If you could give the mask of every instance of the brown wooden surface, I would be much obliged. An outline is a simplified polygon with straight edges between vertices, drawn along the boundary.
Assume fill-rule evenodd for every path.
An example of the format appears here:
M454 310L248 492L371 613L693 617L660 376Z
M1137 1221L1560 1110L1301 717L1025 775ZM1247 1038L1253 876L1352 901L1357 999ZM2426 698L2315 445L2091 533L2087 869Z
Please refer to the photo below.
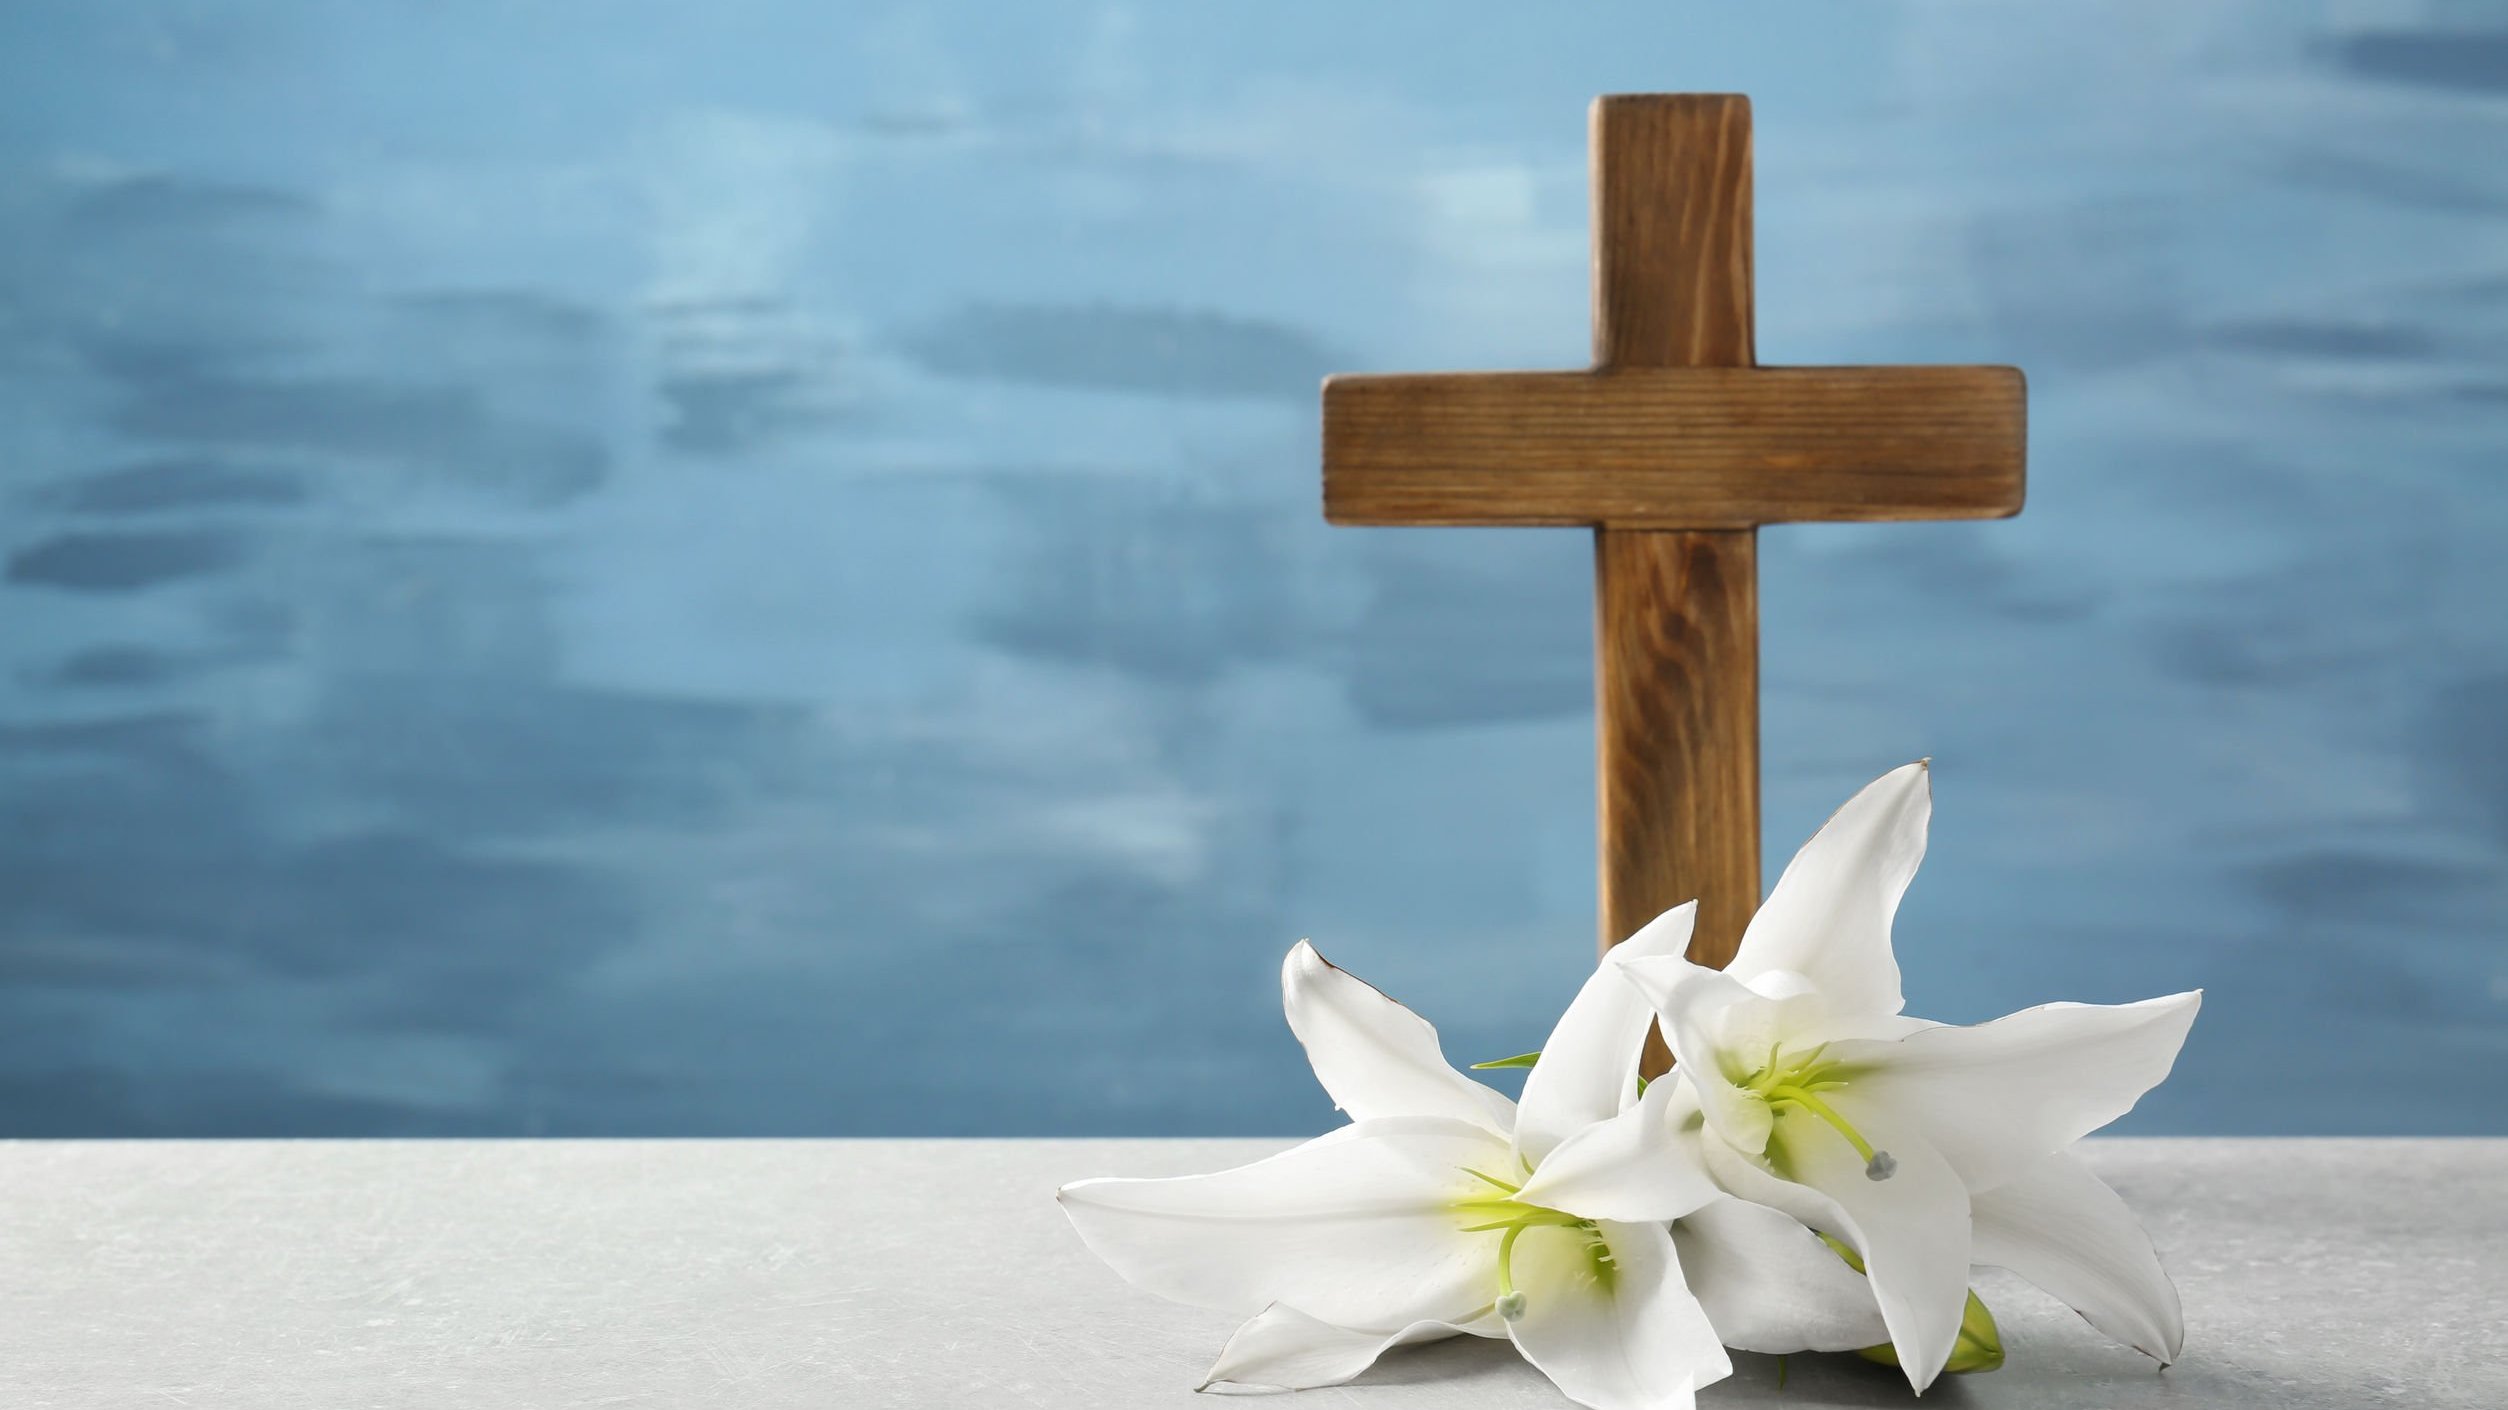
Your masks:
M1595 368L1589 372L1337 377L1325 384L1325 512L1338 523L1595 525L1601 942L1606 949L1669 907L1696 898L1701 908L1691 959L1725 965L1760 898L1759 734L1755 525L1778 521L1995 517L2019 511L2023 490L2025 386L2010 368L1756 368L1753 328L1752 143L1749 102L1735 95L1631 95L1599 99L1591 110ZM1647 1070L1660 1071L1667 1057L1657 1045Z
M1596 531L1598 790L1601 942L1607 949L1661 911L1694 898L1701 904L1691 959L1721 967L1760 900L1759 743L1755 532L1750 528L1681 532L1603 528ZM1751 121L1747 98L1729 95L1605 96L1591 110L1595 360L1598 368L1749 367L1753 361ZM1658 1041L1648 1067L1657 1071L1664 1058Z
M1594 363L1599 367L1751 366L1755 359L1753 304L1753 189L1751 109L1742 95L1653 94L1605 96L1595 101L1589 114L1592 206Z
M1759 902L1759 736L1755 534L1747 531L1604 531L1597 533L1597 745L1602 938L1606 949L1673 905L1696 898L1700 905L1690 957L1699 964L1724 965Z
M2021 509L2026 393L2018 370L2004 367L1655 368L1623 365L1596 372L1340 376L1325 384L1325 513L1334 523L1734 528L1786 521L2005 517Z

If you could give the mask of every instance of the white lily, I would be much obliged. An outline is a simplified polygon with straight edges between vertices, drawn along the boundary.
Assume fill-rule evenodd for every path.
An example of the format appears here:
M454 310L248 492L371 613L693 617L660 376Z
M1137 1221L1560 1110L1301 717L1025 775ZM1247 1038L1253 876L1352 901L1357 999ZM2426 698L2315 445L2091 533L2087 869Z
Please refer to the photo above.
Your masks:
M2122 1115L2169 1071L2199 1005L2199 991L2115 1007L2054 1003L1967 1028L1906 1018L1889 932L1896 908L1923 855L1931 800L1925 764L1897 769L1858 794L1797 855L1749 926L1733 964L1719 973L1671 955L1615 955L1606 962L1649 998L1675 1055L1677 1079L1654 1082L1636 1107L1562 1144L1525 1185L1520 1198L1598 1220L1678 1219L1699 1207L1702 1169L1720 1190L1783 1212L1856 1250L1905 1373L1920 1392L1940 1373L1958 1338L1972 1262L2002 1263L2070 1301L2096 1325L2165 1360L2179 1348L2175 1301L2144 1236L2112 1192L2063 1151L2080 1137Z
M1600 1410L1652 1410L1693 1405L1694 1391L1731 1370L1713 1325L1688 1287L1666 1222L1589 1219L1523 1201L1518 1189L1564 1138L1635 1103L1638 1057L1654 1017L1643 997L1615 974L1596 970L1559 1021L1516 1103L1452 1068L1427 1022L1299 944L1283 965L1284 1006L1319 1080L1352 1124L1263 1161L1215 1174L1169 1179L1093 1179L1066 1186L1057 1196L1086 1244L1131 1283L1181 1302L1252 1315L1223 1349L1203 1388L1292 1389L1345 1383L1395 1345L1459 1333L1508 1338L1571 1399ZM1688 942L1693 907L1663 917L1625 945L1644 955L1679 956Z
M2120 1197L2070 1152L2058 1152L2006 1183L1972 1196L1975 1264L2012 1270L2072 1306L2095 1328L2165 1364L2174 1361L2183 1347L2181 1302L2144 1230ZM1728 1348L1769 1353L1855 1350L1869 1354L1889 1336L1866 1278L1792 1217L1762 1206L1725 1198L1674 1224L1675 1242L1691 1284ZM1989 1369L2002 1359L1991 1316L1973 1301L1964 1312L1964 1330L1949 1369Z

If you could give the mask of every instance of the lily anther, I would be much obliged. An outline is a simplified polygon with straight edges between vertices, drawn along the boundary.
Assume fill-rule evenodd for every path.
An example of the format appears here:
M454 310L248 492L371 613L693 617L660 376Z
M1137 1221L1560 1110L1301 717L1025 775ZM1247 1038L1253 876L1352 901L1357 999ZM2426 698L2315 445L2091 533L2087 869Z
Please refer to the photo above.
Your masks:
M1516 1199L1521 1186L1468 1167L1464 1172L1494 1188L1498 1194L1456 1200L1452 1210L1467 1221L1462 1233L1502 1231L1497 1254L1498 1294L1492 1305L1502 1319L1512 1322L1523 1316L1528 1302L1524 1294L1513 1286L1512 1257L1517 1240L1528 1228L1549 1227L1581 1230L1585 1236L1585 1257L1597 1284L1607 1292L1612 1286L1615 1268L1611 1251L1594 1221Z
M1816 1117L1841 1135L1866 1162L1865 1176L1874 1181L1888 1180L1897 1170L1897 1162L1888 1151L1876 1149L1851 1123L1818 1094L1848 1086L1847 1070L1842 1064L1820 1060L1828 1045L1824 1043L1789 1057L1781 1057L1777 1046L1772 1044L1767 1061L1753 1074L1732 1079L1744 1090L1761 1098L1774 1113L1790 1106Z

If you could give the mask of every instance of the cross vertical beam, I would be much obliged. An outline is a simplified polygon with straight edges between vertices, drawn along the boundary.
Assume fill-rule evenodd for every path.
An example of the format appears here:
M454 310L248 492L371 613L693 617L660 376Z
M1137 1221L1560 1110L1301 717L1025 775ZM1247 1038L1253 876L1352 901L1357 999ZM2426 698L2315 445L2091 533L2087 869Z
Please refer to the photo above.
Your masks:
M1628 529L1596 527L1596 680L1601 948L1608 949L1670 906L1700 901L1691 960L1719 968L1729 960L1761 896L1756 528L1684 530ZM1748 98L1737 95L1635 95L1598 98L1591 109L1594 358L1598 375L1625 368L1749 367L1754 361L1751 120Z

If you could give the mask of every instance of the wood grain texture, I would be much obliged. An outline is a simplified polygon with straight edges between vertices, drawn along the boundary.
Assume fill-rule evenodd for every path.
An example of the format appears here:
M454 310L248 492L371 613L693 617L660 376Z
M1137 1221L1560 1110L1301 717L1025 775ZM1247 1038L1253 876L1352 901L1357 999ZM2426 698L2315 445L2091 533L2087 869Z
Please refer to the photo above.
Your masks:
M1597 740L1601 933L1605 950L1672 906L1695 898L1700 904L1690 958L1717 967L1726 963L1760 900L1758 654L1755 534L1747 531L1605 532L1596 536Z
M1754 362L1752 125L1749 100L1740 94L1607 95L1593 102L1589 117L1593 251L1593 336L1596 367L1750 366Z
M1667 908L1697 898L1702 906L1689 957L1701 964L1726 964L1760 898L1756 562L1754 529L1670 532L1606 527L1596 530L1597 745L1601 945L1606 949ZM1595 357L1598 368L1749 367L1753 360L1751 123L1748 101L1736 95L1659 95L1602 97L1591 110ZM1646 1058L1646 1070L1659 1073L1669 1060L1657 1037Z
M2001 517L2020 510L2024 493L2025 385L2017 369L1981 367L1756 368L1754 360L1752 119L1747 99L1733 95L1629 95L1600 98L1591 109L1594 361L1591 372L1361 376L1329 379L1323 396L1326 517L1346 524L1589 525L1596 529L1597 734L1601 945L1607 949L1668 908L1695 899L1702 904L1691 959L1724 965L1761 900L1756 525L1767 522Z
M1342 524L1549 525L1742 529L1771 521L1997 518L2019 512L2024 494L2025 388L2019 371L2006 367L1621 368L1589 373L1503 373L1334 377L1325 384L1324 490L1326 518Z

